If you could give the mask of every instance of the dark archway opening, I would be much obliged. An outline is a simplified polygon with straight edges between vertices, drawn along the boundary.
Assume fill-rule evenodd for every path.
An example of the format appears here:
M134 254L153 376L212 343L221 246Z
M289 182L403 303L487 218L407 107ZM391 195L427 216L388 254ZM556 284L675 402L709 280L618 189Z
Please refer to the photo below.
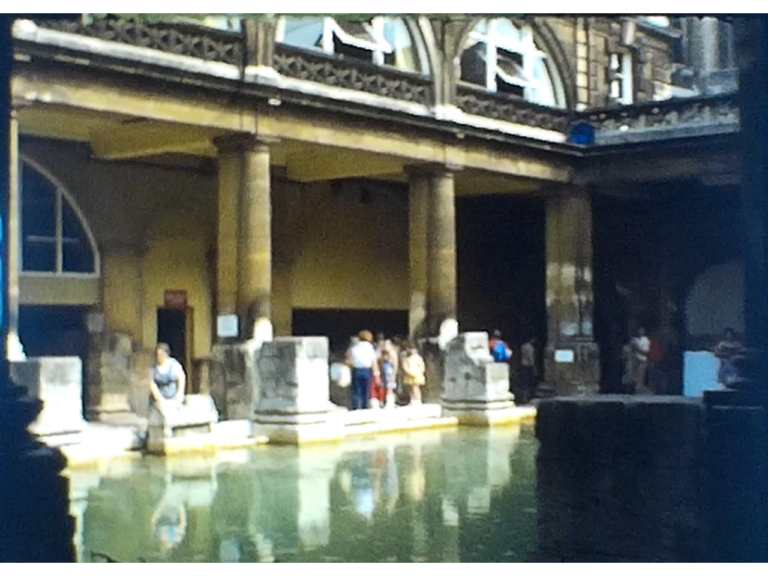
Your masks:
M545 204L543 199L505 195L461 197L456 199L458 281L458 316L461 331L490 331L498 328L519 357L519 347L534 335L543 345L546 339L545 276Z
M686 331L686 297L695 278L712 265L741 258L740 205L737 187L705 186L695 181L676 181L638 187L623 197L595 194L593 198L595 321L595 336L601 350L601 392L620 392L623 371L622 348L640 325L646 326L652 338L665 328L675 337L664 362L665 374L664 391L668 394L683 394L684 355L686 350L701 349L702 340Z

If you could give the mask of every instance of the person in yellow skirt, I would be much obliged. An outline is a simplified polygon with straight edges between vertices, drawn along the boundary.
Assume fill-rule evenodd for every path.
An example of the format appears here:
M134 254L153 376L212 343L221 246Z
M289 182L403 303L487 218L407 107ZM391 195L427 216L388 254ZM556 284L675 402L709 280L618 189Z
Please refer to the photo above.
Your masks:
M409 346L407 355L403 363L403 384L409 388L411 401L410 405L421 405L421 388L425 383L425 362L414 346Z

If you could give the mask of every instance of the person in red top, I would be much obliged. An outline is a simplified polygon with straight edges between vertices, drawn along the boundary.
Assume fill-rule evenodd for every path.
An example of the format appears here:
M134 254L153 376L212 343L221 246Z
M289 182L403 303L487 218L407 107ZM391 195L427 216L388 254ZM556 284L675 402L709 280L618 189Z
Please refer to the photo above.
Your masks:
M666 356L667 348L659 333L650 339L650 345L648 354L647 379L648 388L655 394L665 394L665 378L662 364Z

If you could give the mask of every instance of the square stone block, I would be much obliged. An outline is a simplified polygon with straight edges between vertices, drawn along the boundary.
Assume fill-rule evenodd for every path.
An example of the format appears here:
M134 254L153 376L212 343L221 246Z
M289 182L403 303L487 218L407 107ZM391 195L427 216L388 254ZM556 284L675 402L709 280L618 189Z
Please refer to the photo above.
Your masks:
M450 343L446 351L442 400L450 402L489 402L512 401L512 396L509 391L509 364L494 362L489 350L487 333L482 332L461 334Z
M257 413L285 412L290 413L313 412L328 412L332 407L330 400L328 352L328 340L324 337L283 337L263 344L256 361L259 375L260 385L257 407Z
M43 408L37 419L29 427L30 431L41 436L59 435L81 433L86 427L82 412L82 360L77 357L40 357L12 363L12 378L16 384L26 389L29 396L43 401Z

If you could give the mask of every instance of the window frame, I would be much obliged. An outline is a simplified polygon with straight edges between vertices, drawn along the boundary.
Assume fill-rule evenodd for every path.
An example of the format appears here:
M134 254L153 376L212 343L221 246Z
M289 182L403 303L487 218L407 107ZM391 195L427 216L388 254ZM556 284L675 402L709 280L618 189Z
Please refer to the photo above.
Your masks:
M19 199L19 235L18 250L19 274L26 277L47 278L62 278L97 279L101 277L101 259L95 237L80 207L64 185L47 170L37 162L23 155L19 161L20 174L18 195ZM55 238L41 237L41 241L55 242L55 271L24 270L23 256L25 239L24 233L23 210L24 195L23 184L23 170L30 168L34 170L54 187L55 193L54 209L55 225ZM73 272L64 270L64 248L63 223L64 201L68 204L81 226L90 245L93 256L93 272Z
M364 23L367 32L376 42L370 42L353 36L344 30L342 25L332 16L324 16L315 18L307 17L307 21L313 19L320 21L323 30L321 37L320 47L310 47L284 42L286 18L291 17L301 18L300 14L281 17L278 21L275 32L275 43L301 49L317 51L331 57L338 57L334 50L334 34L342 43L351 47L370 51L372 55L370 63L385 68L408 74L415 74L427 77L431 75L428 55L419 34L415 33L407 19L387 14L372 16L370 24ZM384 27L386 19L399 20L405 27L411 42L411 48L416 58L416 70L409 70L385 63L385 54L392 54L396 51L395 47L390 45L384 35Z
M467 41L462 49L461 54L469 48L468 44L471 39L485 45L486 82L484 86L463 80L459 77L462 84L481 88L492 94L506 94L498 90L498 76L508 83L508 74L498 66L498 51L501 50L517 54L521 57L523 74L529 79L526 83L514 82L510 83L523 89L522 100L533 104L564 109L568 107L562 83L558 73L550 56L538 47L532 26L528 22L519 23L507 18L486 18L475 23L467 36ZM545 104L528 96L530 90L536 91L542 88L534 73L535 58L540 59L540 64L546 72L554 99L554 104ZM520 41L505 37L496 31L496 25L499 20L505 20L520 32L521 37ZM475 29L485 20L487 32L479 32Z

